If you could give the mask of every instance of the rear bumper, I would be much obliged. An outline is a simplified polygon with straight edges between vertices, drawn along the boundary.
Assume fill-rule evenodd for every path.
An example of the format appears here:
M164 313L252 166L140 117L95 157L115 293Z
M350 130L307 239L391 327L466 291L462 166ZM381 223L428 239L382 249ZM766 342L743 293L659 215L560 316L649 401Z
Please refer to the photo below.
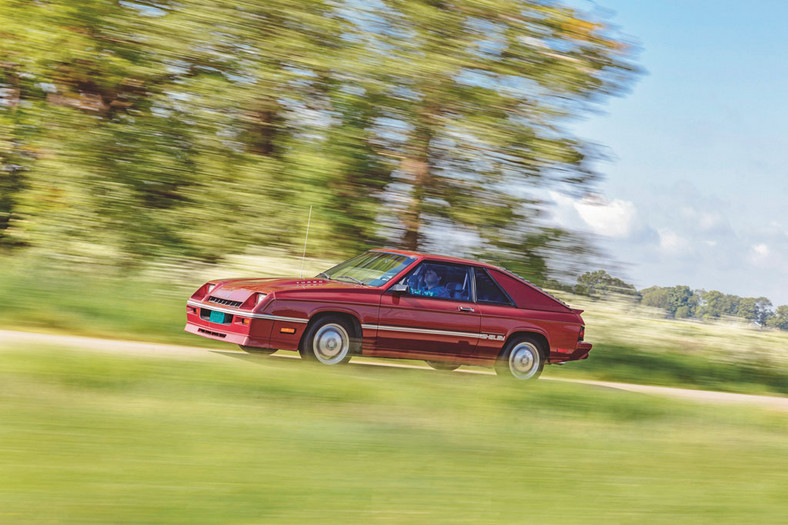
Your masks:
M587 359L590 351L592 348L592 344L583 341L578 342L574 350L569 349L565 350L561 349L551 353L549 363L563 363L569 361Z
M575 351L572 355L572 360L587 359L593 345L591 343L583 342L579 342Z

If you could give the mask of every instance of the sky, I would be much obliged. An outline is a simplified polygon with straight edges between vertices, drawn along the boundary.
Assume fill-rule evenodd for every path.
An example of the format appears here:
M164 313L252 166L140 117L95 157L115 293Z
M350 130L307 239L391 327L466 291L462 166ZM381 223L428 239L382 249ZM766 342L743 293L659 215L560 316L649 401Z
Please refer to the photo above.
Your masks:
M788 142L788 1L758 0L751 2L688 0L633 1L629 0L578 0L583 7L604 18L639 49L635 62L644 70L625 96L608 100L597 113L574 126L576 134L602 146L608 159L595 165L604 178L593 195L577 199L553 192L555 222L597 236L598 244L618 265L611 263L611 273L639 287L687 285L694 289L716 290L747 297L769 297L775 306L788 302Z

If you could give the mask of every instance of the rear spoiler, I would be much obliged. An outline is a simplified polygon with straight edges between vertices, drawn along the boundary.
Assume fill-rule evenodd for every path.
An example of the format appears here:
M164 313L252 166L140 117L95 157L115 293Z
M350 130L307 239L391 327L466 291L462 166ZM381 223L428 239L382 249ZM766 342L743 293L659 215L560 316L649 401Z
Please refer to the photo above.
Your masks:
M578 315L583 313L585 311L581 309L576 309L572 308L571 311L573 313Z

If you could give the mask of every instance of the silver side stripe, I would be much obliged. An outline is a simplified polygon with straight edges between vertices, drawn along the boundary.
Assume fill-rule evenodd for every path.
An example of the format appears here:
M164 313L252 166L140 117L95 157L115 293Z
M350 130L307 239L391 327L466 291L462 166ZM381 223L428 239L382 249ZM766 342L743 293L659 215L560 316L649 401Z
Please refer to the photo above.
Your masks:
M505 335L480 333L462 332L445 330L427 329L384 325L362 324L362 329L421 334L438 335L473 338L478 339L485 340L504 341ZM194 300L188 300L186 305L198 308L204 308L229 314L247 318L272 320L306 324L310 320L302 318L297 318L248 312L224 307L219 307L212 303L204 303Z
M266 314L262 314L227 308L217 306L212 303L204 303L194 300L188 300L186 305L199 308L206 308L211 310L246 318L273 320L276 321L282 321L307 324L308 323L308 319L281 316Z
M503 335L465 332L460 332L444 330L426 329L406 327L379 325L363 324L361 329L399 332L408 333L453 336L460 337L475 338L485 340L495 340L502 341L506 338Z

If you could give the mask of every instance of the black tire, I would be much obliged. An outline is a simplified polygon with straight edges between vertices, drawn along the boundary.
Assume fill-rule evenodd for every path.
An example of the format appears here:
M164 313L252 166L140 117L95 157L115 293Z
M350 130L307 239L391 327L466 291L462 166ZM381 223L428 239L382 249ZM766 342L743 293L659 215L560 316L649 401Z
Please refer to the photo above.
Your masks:
M270 355L277 351L277 349L273 349L256 347L240 345L238 345L242 350L248 353L258 355Z
M426 363L432 368L436 370L445 371L454 371L462 365L456 363L437 361L433 361L427 360Z
M521 380L536 380L541 374L545 364L545 352L542 342L533 337L524 336L514 339L507 344L501 353L495 365L495 371L500 376Z
M334 315L328 315L311 324L304 335L299 352L303 359L319 362L326 365L335 365L347 363L360 343L354 336L354 330L348 321L343 317Z

